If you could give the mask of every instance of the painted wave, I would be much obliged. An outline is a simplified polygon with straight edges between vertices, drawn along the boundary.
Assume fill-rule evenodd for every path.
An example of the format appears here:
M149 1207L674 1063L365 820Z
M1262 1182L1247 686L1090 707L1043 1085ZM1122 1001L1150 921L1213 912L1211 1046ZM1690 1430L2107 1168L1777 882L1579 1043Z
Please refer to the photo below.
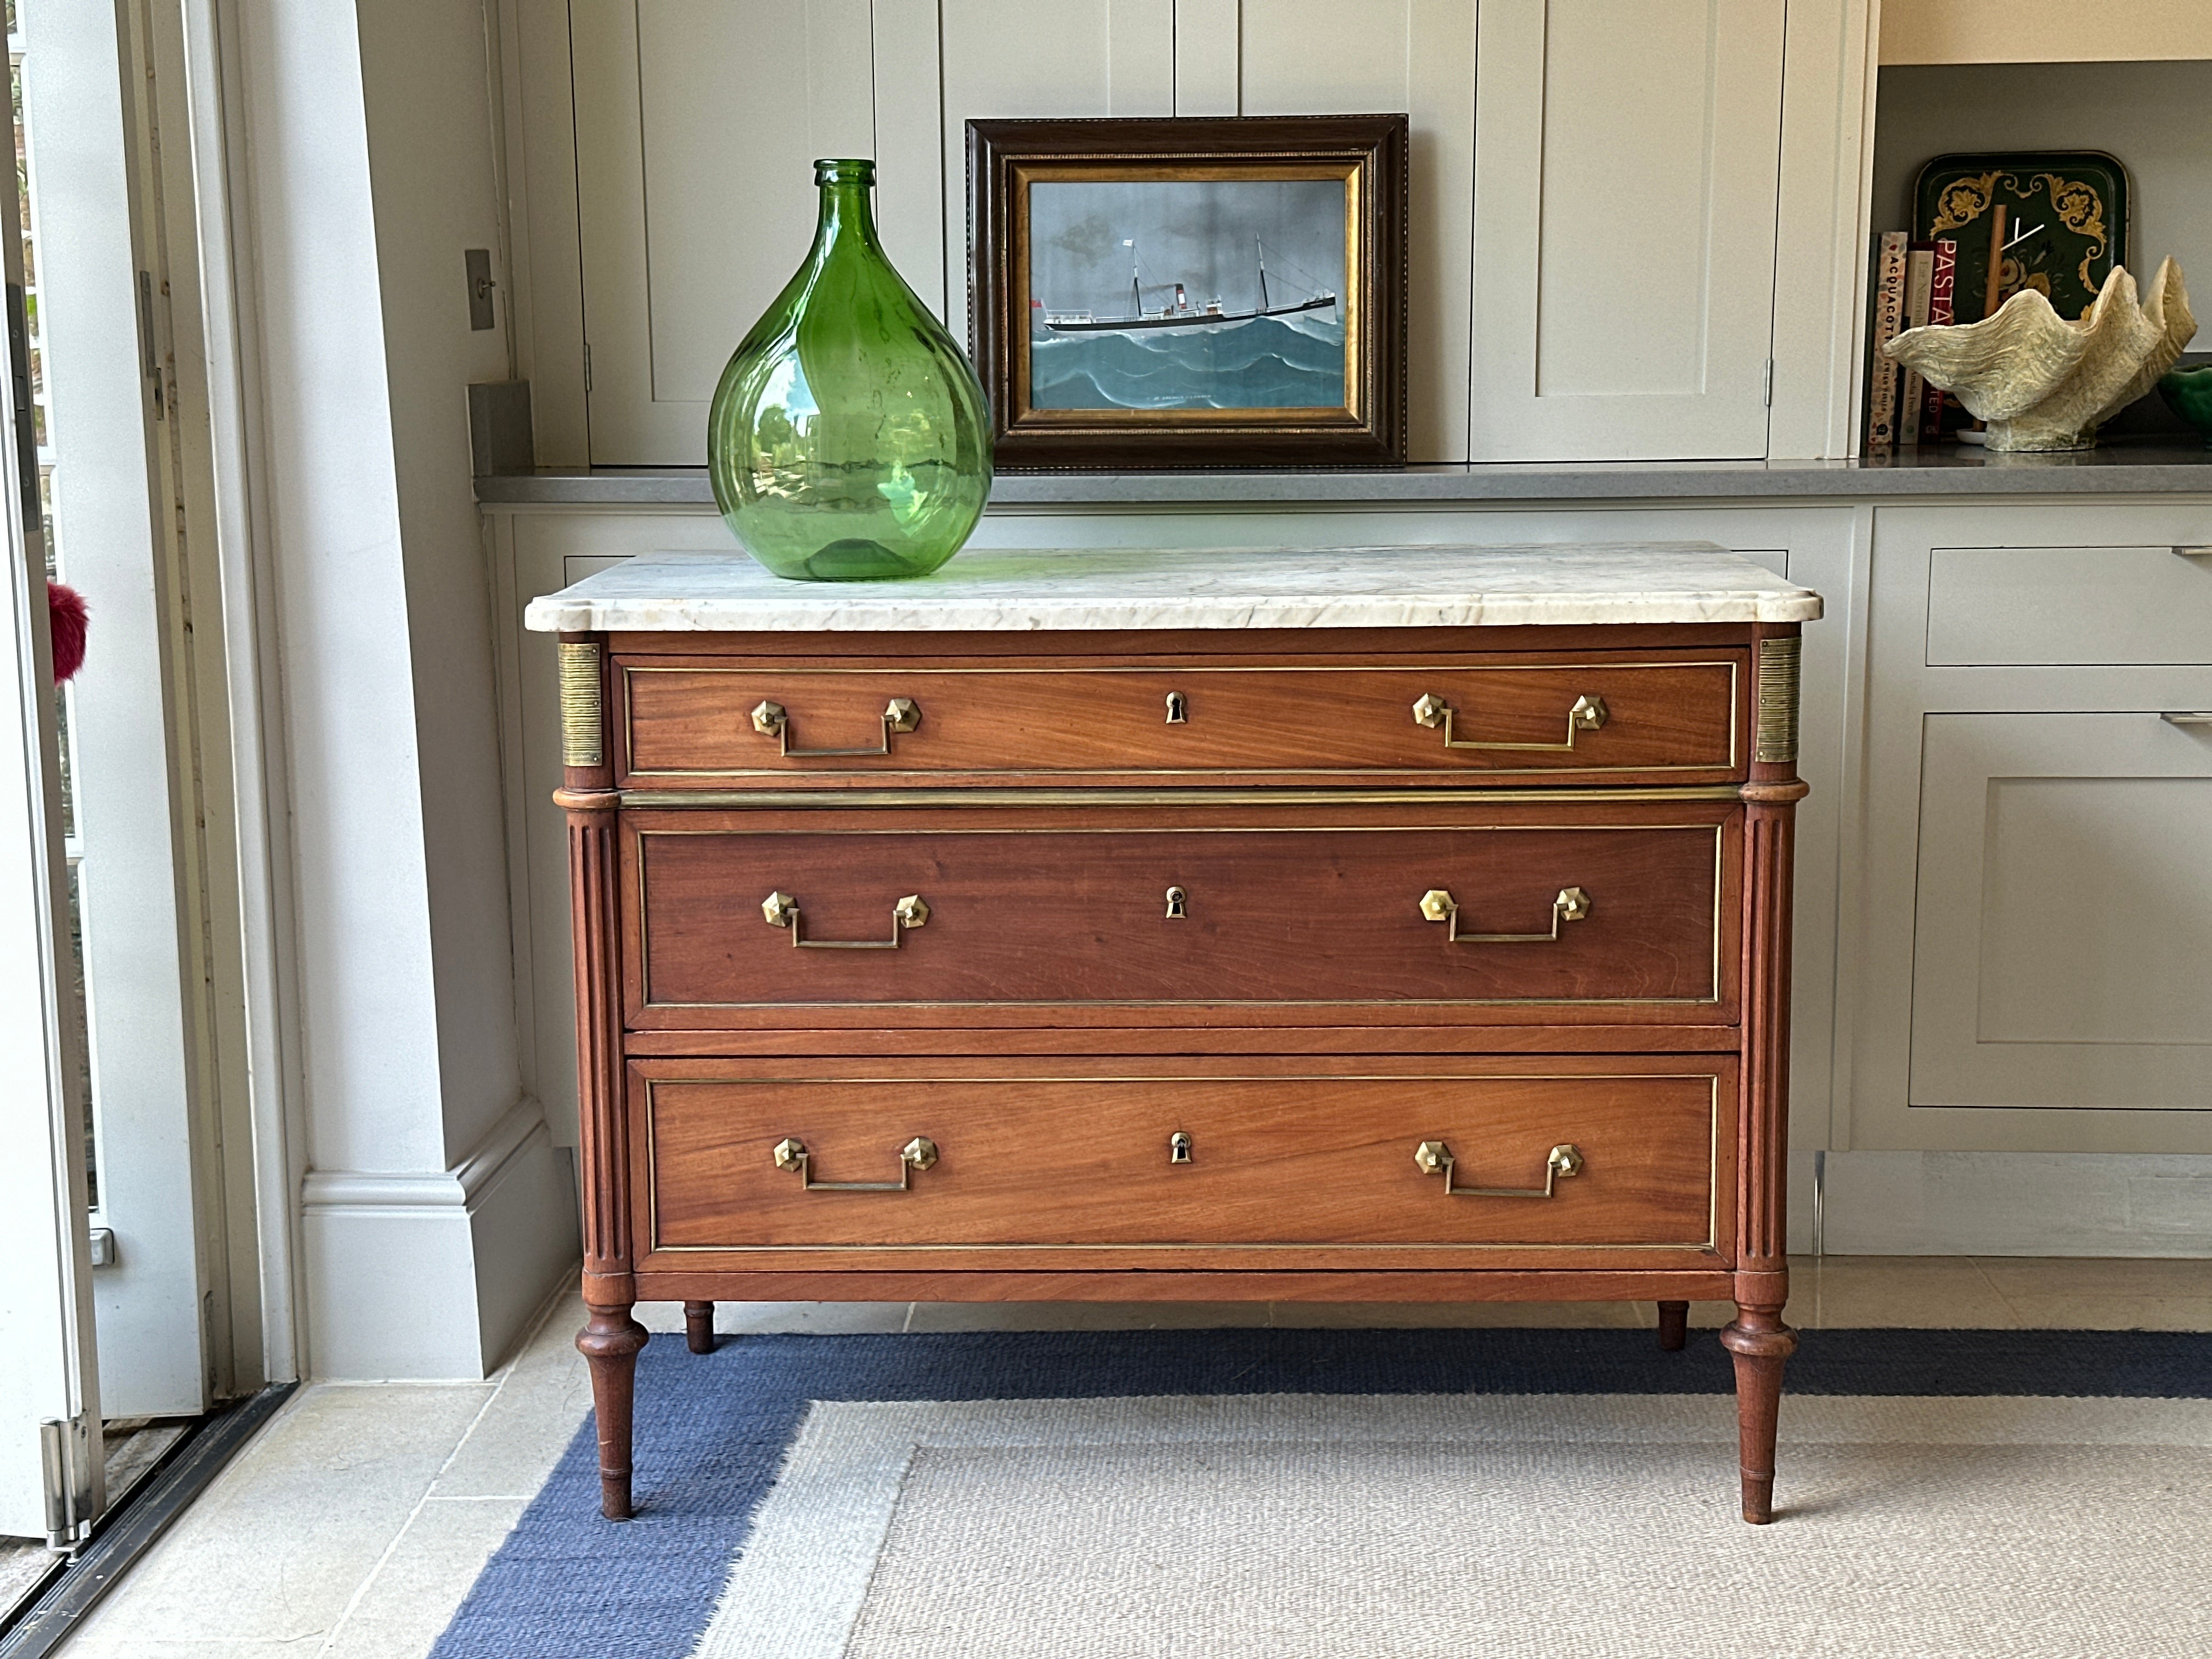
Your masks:
M1264 318L1216 328L1054 335L1040 331L1031 339L1031 405L1040 409L1340 408L1345 401L1343 328L1340 322L1316 313L1293 319Z

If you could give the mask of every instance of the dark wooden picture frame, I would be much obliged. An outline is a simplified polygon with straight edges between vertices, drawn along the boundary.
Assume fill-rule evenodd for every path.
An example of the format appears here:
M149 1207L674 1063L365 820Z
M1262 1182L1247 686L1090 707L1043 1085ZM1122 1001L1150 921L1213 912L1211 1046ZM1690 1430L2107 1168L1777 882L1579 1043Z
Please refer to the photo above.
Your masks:
M979 120L967 122L971 350L991 405L996 465L1011 470L1403 465L1406 456L1408 118L1390 113L1308 117ZM1040 182L1121 184L1344 180L1345 242L1340 316L1345 356L1340 407L1033 408L1030 352L1037 299L1030 291L1030 186ZM1162 310L1172 327L1206 326L1219 301L1195 310ZM1152 331L1163 324L1146 321L1140 289L1130 319ZM1074 327L1112 332L1085 313Z

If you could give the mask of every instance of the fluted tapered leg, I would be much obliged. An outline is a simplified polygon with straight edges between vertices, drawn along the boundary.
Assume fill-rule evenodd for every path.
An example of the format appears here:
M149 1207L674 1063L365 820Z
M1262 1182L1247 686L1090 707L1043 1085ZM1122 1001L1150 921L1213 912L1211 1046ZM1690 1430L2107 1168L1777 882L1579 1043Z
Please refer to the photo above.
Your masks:
M609 1520L625 1521L632 1517L632 1431L635 1358L646 1343L648 1333L631 1317L631 1304L590 1307L587 1323L575 1342L589 1363L592 1387L602 1490L602 1513Z
M1796 1334L1780 1322L1779 1310L1739 1306L1738 1318L1721 1333L1721 1340L1733 1355L1737 1382L1742 1518L1751 1524L1765 1524L1772 1520L1772 1494L1779 1406L1785 1362L1798 1345Z

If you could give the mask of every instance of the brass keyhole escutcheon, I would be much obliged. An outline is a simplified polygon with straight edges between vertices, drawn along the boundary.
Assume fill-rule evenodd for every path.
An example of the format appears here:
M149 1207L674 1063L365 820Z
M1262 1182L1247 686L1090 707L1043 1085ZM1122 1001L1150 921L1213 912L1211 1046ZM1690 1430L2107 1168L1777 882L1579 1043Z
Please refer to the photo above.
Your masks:
M1193 1147L1192 1137L1186 1132L1176 1132L1170 1136L1170 1162L1171 1165L1188 1165L1193 1163L1192 1151Z
M1165 697L1165 724L1180 724L1188 722L1188 697L1182 691L1169 691Z
M1164 920L1180 920L1187 918L1187 892L1182 886L1170 886L1165 890L1164 900L1165 903Z

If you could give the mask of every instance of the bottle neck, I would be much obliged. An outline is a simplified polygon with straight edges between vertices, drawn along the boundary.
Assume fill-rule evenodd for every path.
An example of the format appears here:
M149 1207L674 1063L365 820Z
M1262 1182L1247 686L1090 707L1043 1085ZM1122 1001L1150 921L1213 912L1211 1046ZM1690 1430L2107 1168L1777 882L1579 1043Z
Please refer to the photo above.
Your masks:
M814 246L817 257L842 246L854 245L872 250L880 248L872 204L872 176L848 176L835 174L820 179L818 216Z

